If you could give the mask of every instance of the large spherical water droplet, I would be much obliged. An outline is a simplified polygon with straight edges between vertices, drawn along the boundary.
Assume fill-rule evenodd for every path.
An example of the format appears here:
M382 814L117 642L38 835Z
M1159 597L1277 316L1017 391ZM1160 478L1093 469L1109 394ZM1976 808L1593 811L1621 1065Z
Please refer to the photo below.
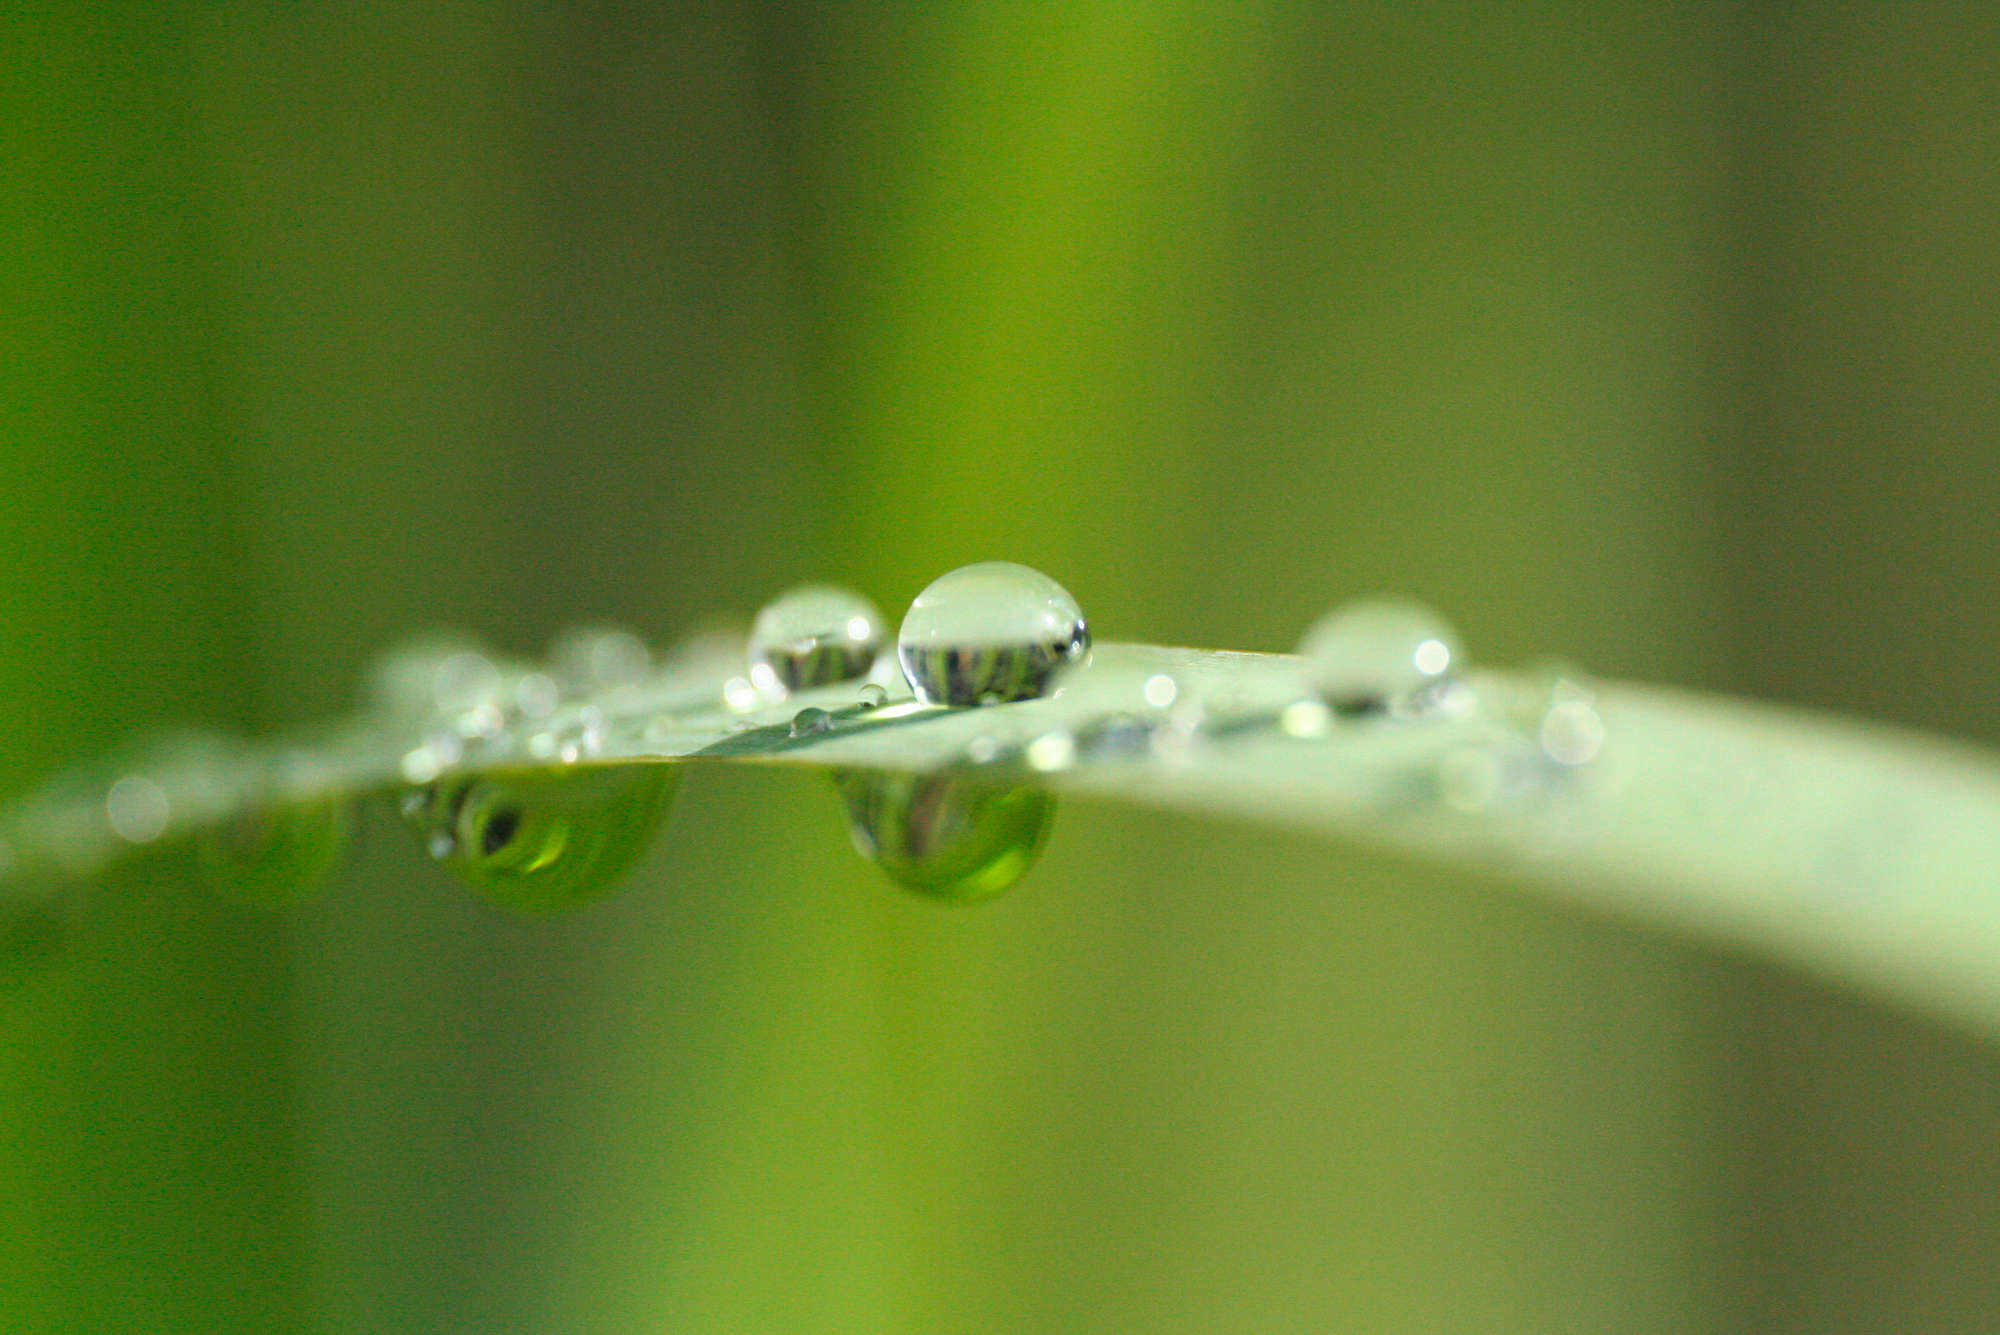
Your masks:
M902 624L898 645L900 664L917 697L926 704L966 706L1034 698L1049 692L1059 671L1086 661L1090 653L1091 635L1077 602L1059 583L1028 567L1004 561L964 566L937 579L917 596Z
M1437 697L1438 688L1464 666L1456 633L1442 617L1418 603L1396 600L1371 600L1344 605L1325 616L1308 631L1297 651L1307 659L1312 682L1330 709L1347 716L1419 713Z
M645 764L547 774L523 772L453 778L406 795L402 806L430 854L479 892L509 907L536 912L556 912L581 906L607 890L644 852L669 808L681 775L678 766Z
M325 800L242 812L201 832L194 841L198 864L209 881L227 892L254 903L278 906L297 904L322 886L340 864L352 826L346 803Z
M763 607L753 625L748 644L751 678L763 690L774 694L822 687L866 676L886 644L887 630L882 614L869 600L847 589L829 586L809 586L787 592Z
M1029 786L1006 787L959 770L917 775L876 771L843 771L834 778L845 803L855 847L901 885L942 901L969 902L990 898L1017 882L1038 857L1053 819L1055 800L1045 789Z

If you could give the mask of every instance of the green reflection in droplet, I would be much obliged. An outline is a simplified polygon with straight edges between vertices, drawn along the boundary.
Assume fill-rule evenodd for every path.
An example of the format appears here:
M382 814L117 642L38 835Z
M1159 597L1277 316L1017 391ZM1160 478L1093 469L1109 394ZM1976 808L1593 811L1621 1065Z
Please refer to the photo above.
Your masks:
M930 897L955 902L973 902L994 896L1019 880L1039 856L1054 817L1055 799L1047 790L1032 786L1007 786L962 770L915 774L879 771L840 771L833 777L845 803L856 848L898 883Z
M403 807L430 854L482 895L518 910L553 913L579 907L605 892L643 854L670 805L681 775L678 766L642 764L547 773L513 772L451 778L408 795Z
M295 905L321 887L339 866L351 832L351 816L346 803L329 801L295 804L247 811L202 832L195 840L196 859L205 877L215 886L251 902L275 906Z

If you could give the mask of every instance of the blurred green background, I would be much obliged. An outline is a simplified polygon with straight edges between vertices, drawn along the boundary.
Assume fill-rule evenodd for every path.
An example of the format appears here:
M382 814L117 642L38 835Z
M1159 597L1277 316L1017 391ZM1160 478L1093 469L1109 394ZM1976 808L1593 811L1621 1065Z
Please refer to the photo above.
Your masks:
M1561 653L1600 672L1801 701L2000 742L2000 528L2000 9L1976 5L901 5L41 5L0 12L0 784L12 792L144 725L178 719L269 730L343 710L371 653L412 630L458 624L530 653L566 623L621 620L660 644L805 579L851 582L895 613L934 574L975 558L1025 560L1068 584L1101 637L1281 651L1333 601L1383 589L1435 601L1487 662ZM58 966L0 1000L0 1331L1952 1331L2000 1328L2000 1059L1973 1042L1749 962L1556 912L1495 886L1223 824L1071 804L1033 878L997 904L953 913L894 893L853 856L823 780L704 770L627 892L573 921L522 921L458 892L379 815L331 892L296 914L234 908L159 865L123 874Z

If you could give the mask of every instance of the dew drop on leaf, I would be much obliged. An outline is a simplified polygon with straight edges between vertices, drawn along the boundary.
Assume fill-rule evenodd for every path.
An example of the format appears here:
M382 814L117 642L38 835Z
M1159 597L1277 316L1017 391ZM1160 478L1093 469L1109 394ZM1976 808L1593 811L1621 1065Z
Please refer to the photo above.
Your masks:
M506 906L533 912L556 912L581 906L605 892L643 854L670 806L681 776L678 766L640 764L553 773L507 772L451 778L405 795L402 807L429 853L475 890Z
M901 666L918 699L928 704L967 706L1033 698L1048 694L1061 670L1084 663L1090 654L1091 635L1077 602L1061 585L1038 571L1015 563L991 562L961 567L937 579L916 597L902 624L897 645Z
M367 672L367 694L372 703L395 717L427 717L492 706L504 696L505 684L501 669L482 643L471 637L453 633L441 633L415 638L391 649L376 659Z
M955 902L972 902L992 897L1017 882L1038 857L1052 823L1056 800L1047 790L1035 786L1001 785L961 769L920 774L879 771L840 771L833 776L847 809L852 837L857 849L897 882L928 897Z
M651 653L644 641L631 631L619 627L587 626L562 631L552 643L548 654L549 674L565 693L585 695L643 680L653 669Z
M250 902L274 906L297 904L322 886L338 867L348 842L352 822L347 805L337 800L282 805L242 812L202 831L195 839L196 859L205 877L215 886Z
M789 724L789 736L794 739L803 739L831 731L835 724L834 716L826 710L816 707L809 707L799 710Z
M748 645L751 679L761 689L777 695L836 684L866 676L886 644L886 624L879 610L862 595L840 587L815 585L795 589L776 598L762 609L753 624Z
M1329 708L1343 716L1395 715L1406 716L1423 712L1437 697L1438 689L1464 667L1456 633L1442 617L1419 603L1397 600L1367 600L1344 605L1327 614L1310 628L1299 646L1316 689Z

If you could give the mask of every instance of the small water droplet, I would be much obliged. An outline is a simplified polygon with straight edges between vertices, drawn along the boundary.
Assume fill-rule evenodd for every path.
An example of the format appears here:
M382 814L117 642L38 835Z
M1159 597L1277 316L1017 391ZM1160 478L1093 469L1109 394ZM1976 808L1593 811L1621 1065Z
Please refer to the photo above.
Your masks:
M887 626L877 607L856 592L833 586L807 586L787 592L765 606L754 621L748 644L751 680L767 694L776 696L835 684L866 676L886 644Z
M377 659L368 672L368 695L377 706L399 716L450 714L493 702L505 693L502 671L482 644L471 637L448 633L421 637L395 647Z
M863 708L874 709L885 705L888 698L887 688L878 683L870 682L861 687L859 693L859 702Z
M157 841L167 830L172 817L172 805L166 792L157 782L143 775L125 775L111 784L105 797L105 813L113 832L131 844L145 844Z
M798 711L791 721L789 727L789 736L797 740L832 731L835 720L827 710L816 707L808 707Z
M1047 837L1056 805L1053 796L1037 786L998 786L962 770L917 775L876 771L846 771L835 774L857 849L897 882L930 897L957 903L987 899L1014 884L1033 865Z
M1559 764L1572 767L1586 765L1597 757L1605 742L1606 730L1592 699L1586 698L1557 698L1550 706L1541 721L1538 734L1544 753Z
M1330 712L1326 705L1317 699L1303 699L1288 704L1279 713L1280 730L1292 737L1304 739L1322 737L1328 732L1331 720Z
M515 682L514 691L515 705L523 718L536 721L545 719L555 712L561 702L560 686L552 676L541 672L527 672Z
M898 644L900 664L916 696L927 705L971 706L1032 698L1047 694L1059 672L1088 660L1092 638L1076 600L1054 580L1028 567L1008 562L987 562L961 567L939 578L917 596L902 624Z
M609 888L643 853L669 808L681 775L678 766L640 764L553 774L523 772L472 776L446 782L424 799L405 806L426 849L474 889L503 905L534 912L555 912L583 905Z
M725 703L731 710L741 713L756 709L761 701L759 689L744 677L731 677L724 682L722 690Z
M1075 739L1069 732L1057 730L1044 734L1029 743L1024 752L1024 758L1030 768L1043 773L1059 772L1074 767L1077 757L1077 747Z
M326 882L340 862L352 827L345 803L328 801L291 804L242 812L205 830L195 840L196 859L210 882L244 899L260 904L285 905L299 902Z
M652 671L652 655L644 641L630 630L613 626L584 626L563 630L551 643L548 655L549 670L556 683L573 694L591 694L642 680Z
M1420 604L1394 600L1372 600L1348 604L1331 612L1309 629L1298 650L1306 658L1314 686L1329 707L1343 716L1389 715L1405 717L1424 712L1438 697L1439 690L1464 664L1455 632L1439 615Z

